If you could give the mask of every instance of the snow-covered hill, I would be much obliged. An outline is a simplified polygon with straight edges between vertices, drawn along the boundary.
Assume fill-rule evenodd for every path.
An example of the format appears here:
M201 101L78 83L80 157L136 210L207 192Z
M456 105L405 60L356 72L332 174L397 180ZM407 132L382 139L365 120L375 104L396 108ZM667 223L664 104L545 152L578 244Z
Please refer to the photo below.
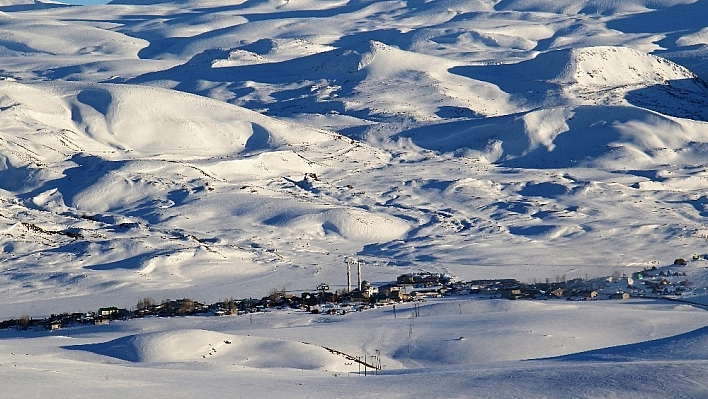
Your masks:
M167 2L159 1L7 12L0 27L5 33L0 110L4 236L2 242L7 272L0 285L16 298L68 296L75 298L106 291L130 301L159 286L167 295L182 288L197 292L217 280L220 287L207 301L235 291L255 295L288 281L292 289L308 289L323 280L339 285L345 256L354 256L387 267L374 269L385 280L410 268L449 271L456 274L531 278L566 273L598 275L608 268L659 264L702 250L706 145L705 82L690 69L701 64L700 27L694 24L671 46L650 27L629 24L630 15L680 12L697 4L636 3L611 6L579 1L550 6L532 2L466 3L443 1L409 4L390 2ZM245 275L265 282L255 286Z
M487 0L375 1L368 0L114 1L107 5L81 6L19 0L0 3L0 316L38 315L110 306L130 307L145 295L159 299L185 297L208 301L231 297L261 297L274 288L300 293L325 282L334 290L346 287L345 260L361 259L366 280L379 283L410 271L444 272L466 278L583 278L637 270L706 252L708 125L707 4L702 1ZM219 347L220 368L286 369L291 382L296 371L347 370L304 338L266 337L266 327L251 341L238 332L189 326L181 334L151 323L73 345L46 344L49 352L99 363L104 359L150 368L189 363L212 343L232 341ZM528 347L514 334L496 336L487 343L512 348L515 355L474 348L436 350L436 339L457 325L448 319L428 328L415 348L360 341L349 350L381 350L400 369L424 368L448 371L442 364L515 360L565 355L578 365L587 359L550 346ZM574 352L656 339L641 331L628 340L602 340L598 332L588 345L572 345ZM702 261L690 262L692 299L703 300L708 271ZM308 360L284 364L258 353L280 350ZM545 362L529 373L559 377L562 373ZM523 331L533 323L519 311L511 321ZM662 339L694 329L699 325L673 330L662 324ZM675 341L700 342L703 329ZM511 370L506 362L489 379L501 377ZM588 355L607 360L606 351Z

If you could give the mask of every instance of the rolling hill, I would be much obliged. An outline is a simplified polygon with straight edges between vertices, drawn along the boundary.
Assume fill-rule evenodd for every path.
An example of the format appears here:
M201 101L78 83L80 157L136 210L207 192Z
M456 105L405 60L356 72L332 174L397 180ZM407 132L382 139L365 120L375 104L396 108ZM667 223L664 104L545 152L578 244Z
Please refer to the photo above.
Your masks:
M90 295L96 290L127 298L161 286L166 295L185 288L188 295L218 281L211 300L234 291L256 294L288 281L293 289L306 289L322 280L339 283L345 256L357 256L371 263L391 266L373 269L385 279L412 268L541 279L558 273L597 274L608 268L649 266L702 250L706 147L705 83L690 67L700 65L700 28L691 26L684 39L653 54L660 37L641 34L641 24L619 31L608 26L629 21L628 14L668 13L689 5L634 3L602 8L593 2L569 2L551 7L532 2L464 3L448 1L408 4L385 2L140 2L91 7L61 7L6 13L0 29L11 33L4 42L0 110L4 234L2 240L7 266L0 285L18 298ZM685 62L688 52L696 52L696 62ZM251 284L251 278L268 281L265 286Z
M587 278L669 264L675 259L706 253L708 202L708 111L706 2L686 0L594 1L477 0L383 1L359 0L120 0L93 6L19 0L0 3L0 316L38 315L110 306L129 307L145 296L213 301L229 297L259 297L281 287L296 294L326 282L333 290L345 288L345 259L361 259L366 280L383 284L406 272L429 271L469 278ZM272 373L258 381L277 382L271 392L288 392L302 375L312 377L317 395L326 396L323 374L353 371L354 366L316 346L337 344L331 336L356 336L344 349L365 353L381 349L395 373L412 386L400 396L410 396L437 372L462 387L445 391L452 396L501 380L505 390L484 389L479 397L520 397L509 376L520 369L527 384L539 377L570 384L580 393L592 383L574 381L572 374L591 367L593 376L617 375L597 397L616 392L641 395L640 381L618 390L628 363L657 376L659 359L677 369L687 347L702 342L704 331L692 312L685 319L679 306L661 314L677 323L644 324L635 316L630 339L606 338L595 329L582 344L569 338L547 340L553 333L523 341L538 325L523 312L539 313L534 303L505 319L503 304L470 305L462 301L455 310L494 316L457 323L442 303L426 307L438 320L425 324L412 349L393 338L413 329L413 318L394 324L319 328L338 319L307 316L307 325L298 325L300 315L268 316L252 338L251 324L211 329L194 320L178 321L176 332L155 320L116 327L109 333L90 331L74 343L41 333L35 342L82 373L101 363L122 381L131 380L131 370L152 370L145 381L156 393L161 369L177 380L218 343L217 376L207 380L221 385L231 371ZM703 260L690 261L691 300L703 301L708 275ZM475 337L490 346L477 347L459 338L480 320L495 328L492 338L472 328ZM297 331L326 333L312 347ZM20 375L30 380L38 363L27 360ZM611 321L594 322L610 330L623 321L615 312ZM24 346L10 331L5 338L14 351ZM15 358L0 353L0 376ZM575 324L574 308L559 306L560 312ZM278 350L299 361L283 363ZM700 386L683 397L699 397ZM372 319L384 324L385 310ZM544 311L542 326L554 317ZM693 367L704 354L689 357ZM658 349L667 356L645 356ZM694 371L680 374L693 382ZM459 375L448 365L463 365ZM506 354L489 348L508 347Z

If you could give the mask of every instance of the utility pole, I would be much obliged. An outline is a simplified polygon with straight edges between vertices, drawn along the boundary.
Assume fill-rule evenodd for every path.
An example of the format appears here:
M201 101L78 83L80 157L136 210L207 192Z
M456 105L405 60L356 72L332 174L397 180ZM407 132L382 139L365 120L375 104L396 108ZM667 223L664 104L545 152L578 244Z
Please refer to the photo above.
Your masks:
M407 352L409 356L410 354L411 344L411 340L413 331L414 315L413 314L410 316L409 331L407 343Z

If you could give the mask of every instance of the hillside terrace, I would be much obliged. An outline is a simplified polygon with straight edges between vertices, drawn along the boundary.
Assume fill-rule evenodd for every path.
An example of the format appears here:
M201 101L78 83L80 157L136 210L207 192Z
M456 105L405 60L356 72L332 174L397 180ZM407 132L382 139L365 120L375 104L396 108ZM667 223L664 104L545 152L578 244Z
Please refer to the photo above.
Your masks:
M14 328L20 330L52 330L80 325L101 325L116 320L149 317L170 317L200 315L207 316L222 316L261 312L277 309L297 309L305 312L343 315L352 311L361 311L375 307L410 301L423 301L427 298L458 296L471 296L481 299L537 300L562 299L579 301L590 300L627 299L632 297L675 298L682 295L691 284L682 268L688 264L682 259L678 259L670 266L646 268L629 276L616 272L611 276L586 280L580 278L568 280L558 275L554 283L548 279L544 282L524 283L514 279L488 279L463 281L447 275L424 272L400 275L395 282L375 287L363 280L360 287L348 292L344 290L330 291L328 284L320 284L315 292L303 292L298 296L289 293L285 290L273 290L266 296L260 299L230 299L209 304L198 302L188 298L173 300L167 299L158 304L150 297L139 300L136 309L131 310L114 307L101 308L96 312L54 314L45 318L31 318L25 314L21 318L0 321L0 329Z

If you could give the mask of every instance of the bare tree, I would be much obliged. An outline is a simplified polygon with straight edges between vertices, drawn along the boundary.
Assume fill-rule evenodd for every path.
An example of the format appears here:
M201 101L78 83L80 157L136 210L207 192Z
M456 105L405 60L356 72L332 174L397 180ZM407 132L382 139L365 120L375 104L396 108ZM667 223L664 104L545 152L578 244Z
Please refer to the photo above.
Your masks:
M24 329L28 327L31 323L31 319L29 315L25 314L21 316L19 320L19 324L20 328Z
M237 311L234 298L231 296L228 302L228 307L231 315L236 315L237 313Z
M145 297L145 298L139 300L136 306L138 310L142 310L147 309L156 304L153 298L149 297Z
M269 292L268 294L268 298L272 301L276 301L280 299L281 295L281 291L280 290L276 288L272 288Z
M273 288L269 291L268 296L268 298L272 301L277 301L286 297L286 292L287 292L285 287L280 288L282 289Z
M621 271L616 269L615 269L612 274L612 282L616 283L617 282L619 281L622 275Z
M179 308L178 313L183 315L186 314L193 314L195 309L195 304L193 300L189 298L183 298L183 299L179 301Z
M164 299L161 304L166 314L171 315L173 315L177 309L174 308L173 303L170 299Z

